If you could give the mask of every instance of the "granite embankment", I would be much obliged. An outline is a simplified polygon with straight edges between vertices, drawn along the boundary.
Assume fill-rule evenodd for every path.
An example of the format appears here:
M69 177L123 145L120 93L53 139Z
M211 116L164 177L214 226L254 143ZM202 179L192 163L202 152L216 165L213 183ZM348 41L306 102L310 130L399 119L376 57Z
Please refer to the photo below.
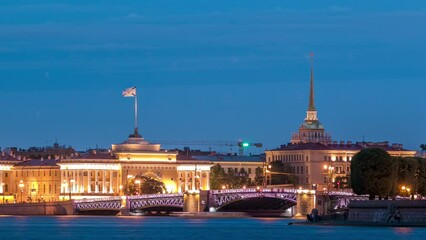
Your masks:
M426 200L373 200L371 201L354 201L350 202L348 211L346 216L342 214L338 215L332 215L322 216L320 221L314 223L306 222L296 222L290 223L296 225L306 225L310 224L315 225L325 225L348 226L389 226L426 227Z
M74 211L72 202L68 201L64 202L53 202L33 203L11 204L0 204L0 215L73 215Z

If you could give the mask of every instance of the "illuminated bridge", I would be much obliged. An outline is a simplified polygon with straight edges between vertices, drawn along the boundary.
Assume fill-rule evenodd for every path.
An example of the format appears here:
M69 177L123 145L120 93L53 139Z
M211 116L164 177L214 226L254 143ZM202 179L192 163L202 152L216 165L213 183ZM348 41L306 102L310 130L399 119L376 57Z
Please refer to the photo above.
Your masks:
M149 213L157 213L164 212L169 213L173 211L182 211L184 206L184 199L183 194L156 194L152 195L148 195L115 197L96 199L92 199L74 200L74 206L76 214L88 214L92 215L117 214L123 209L127 209L132 213L142 212Z
M202 191L198 193L157 194L149 195L113 197L97 199L92 199L74 200L74 208L76 214L116 214L120 212L123 214L168 214L171 212L192 212L205 211L228 212L268 213L282 213L296 205L296 212L304 214L314 208L321 207L318 199L325 197L324 193L319 194L311 190L285 189L274 188L272 189L238 189L220 190ZM353 194L344 192L329 192L327 195L331 203L331 208L335 210L341 208L345 208L350 200L364 198L355 196ZM291 215L296 214L293 211Z
M214 190L210 191L210 198L209 207L214 209L216 211L225 211L223 212L232 211L243 212L278 211L282 212L291 207L297 204L297 191L293 189L231 189L229 190Z

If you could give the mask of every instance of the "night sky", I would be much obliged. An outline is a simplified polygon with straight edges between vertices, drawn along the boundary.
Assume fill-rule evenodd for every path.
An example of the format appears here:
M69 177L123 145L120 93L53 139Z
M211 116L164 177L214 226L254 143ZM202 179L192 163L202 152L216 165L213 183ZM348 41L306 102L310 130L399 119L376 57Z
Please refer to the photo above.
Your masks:
M309 77L309 52L315 52L315 73L316 103L319 119L336 140L365 141L385 141L403 143L406 148L418 150L421 143L426 143L425 111L426 67L426 2L422 0L398 1L386 0L370 2L357 0L339 1L228 0L130 1L61 1L14 1L0 1L0 79L1 125L0 144L2 148L13 146L22 147L52 145L54 141L82 150L96 146L108 148L110 144L124 141L133 129L133 99L121 97L121 91L128 87L137 86L139 96L140 132L147 140L235 141L239 139L263 143L266 148L270 149L289 142L291 133L296 131L303 120L308 105Z

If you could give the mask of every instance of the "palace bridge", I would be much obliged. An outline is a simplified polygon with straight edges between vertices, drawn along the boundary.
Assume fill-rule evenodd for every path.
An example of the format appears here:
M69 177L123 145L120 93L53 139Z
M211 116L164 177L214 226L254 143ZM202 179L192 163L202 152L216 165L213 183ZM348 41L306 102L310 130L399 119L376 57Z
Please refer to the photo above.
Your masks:
M368 198L365 196L357 196L351 193L345 192L317 192L313 190L272 188L270 189L256 189L249 188L245 189L213 190L189 193L161 194L130 196L121 196L93 199L73 200L73 206L76 214L86 214L90 215L103 214L118 214L120 211L122 215L137 214L162 214L166 215L172 212L243 212L255 214L267 213L274 214L282 214L286 213L286 216L305 215L315 208L319 209L321 213L328 213L332 210L337 210L346 208L349 202L356 199L358 200Z

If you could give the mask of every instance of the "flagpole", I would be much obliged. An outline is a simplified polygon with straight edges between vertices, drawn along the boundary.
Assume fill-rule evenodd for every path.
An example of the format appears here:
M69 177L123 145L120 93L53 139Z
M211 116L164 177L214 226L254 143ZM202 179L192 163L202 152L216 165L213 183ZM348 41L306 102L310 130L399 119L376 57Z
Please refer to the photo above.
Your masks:
M136 89L135 98L135 137L138 137L139 133L138 132L138 110L137 112L138 108L137 95L137 91Z

